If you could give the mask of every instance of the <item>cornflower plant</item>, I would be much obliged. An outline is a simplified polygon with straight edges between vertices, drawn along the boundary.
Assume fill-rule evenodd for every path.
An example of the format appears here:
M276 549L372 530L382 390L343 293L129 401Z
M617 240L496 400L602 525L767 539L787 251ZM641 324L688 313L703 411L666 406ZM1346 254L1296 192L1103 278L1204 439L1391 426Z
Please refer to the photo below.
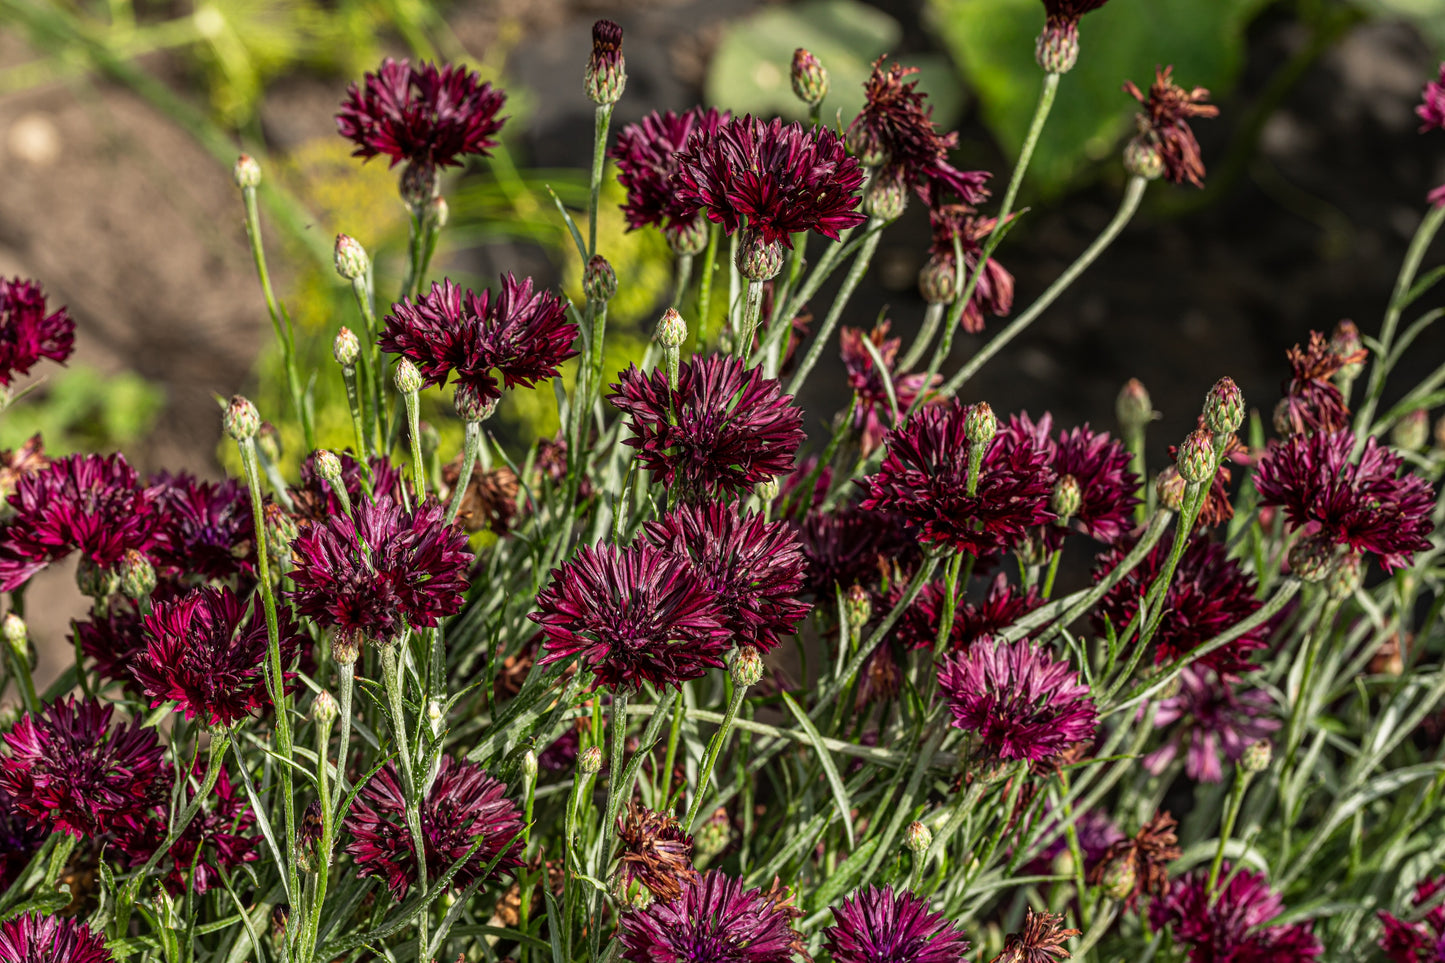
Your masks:
M813 116L807 125L695 108L610 131L626 82L622 28L599 21L583 85L597 112L586 226L558 204L584 266L582 304L511 273L480 293L430 272L445 213L442 171L496 147L505 96L462 66L387 61L350 88L336 121L360 157L398 164L412 238L395 300L379 302L364 245L338 236L335 266L356 295L357 318L335 332L334 357L351 406L352 449L310 451L292 482L256 406L237 396L220 419L244 466L236 480L138 474L120 454L46 458L41 438L3 456L4 678L17 706L0 737L0 960L38 961L632 961L649 963L1182 961L1440 960L1445 939L1441 500L1445 424L1430 438L1428 409L1445 401L1445 365L1383 407L1389 373L1442 309L1425 310L1445 267L1426 268L1445 203L1434 191L1373 337L1345 321L1289 352L1284 395L1261 419L1225 372L1203 401L1195 432L1156 453L1149 393L1134 379L1119 393L1117 433L993 408L969 393L971 377L1063 294L1122 230L1154 180L1200 185L1206 172L1190 123L1216 110L1162 67L1139 101L1118 215L1029 306L993 255L1021 215L1013 207L1058 87L1079 56L1078 19L1105 0L1044 0L1041 96L1021 155L992 211L988 172L958 170L908 67L876 62L861 113L838 132L821 124L827 69L804 49L792 59L792 85ZM622 284L598 247L596 218L606 157L615 161L631 229L661 231L677 257L675 293L644 356L620 372L604 368L608 303ZM840 326L884 233L915 198L932 222L917 338ZM75 662L43 693L34 686L24 598L35 574L72 556L92 610L71 629ZM0 280L0 384L70 354L76 324L33 281ZM287 313L269 283L256 202L261 167L245 156L235 166L253 254L282 349L293 416L311 439L311 414ZM853 400L807 454L798 392L829 349L841 351ZM515 391L552 391L562 431L508 444L486 426ZM420 393L450 391L465 443L446 471L431 471L421 446ZM1055 580L1064 554L1093 571L1090 586L1062 595ZM1445 72L1419 107L1426 130L1445 126ZM948 370L958 329L992 335L962 366ZM813 331L803 321L829 276L844 280ZM722 331L701 323L723 303Z

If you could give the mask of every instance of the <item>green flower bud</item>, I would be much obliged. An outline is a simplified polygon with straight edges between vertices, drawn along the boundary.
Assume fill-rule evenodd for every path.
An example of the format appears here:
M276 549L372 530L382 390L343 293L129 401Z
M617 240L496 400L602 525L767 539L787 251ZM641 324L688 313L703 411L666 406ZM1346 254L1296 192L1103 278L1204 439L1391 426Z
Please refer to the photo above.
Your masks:
M1169 511L1177 512L1182 510L1187 484L1175 467L1169 466L1160 471L1156 479L1155 484L1156 494L1160 504Z
M1242 392L1231 378L1226 377L1219 380L1206 396L1203 412L1206 426L1215 434L1232 434L1238 430L1244 420L1245 408Z
M326 690L321 690L313 699L311 707L311 719L323 728L331 726L339 716L339 707L333 696Z
M449 206L445 198L436 195L427 204L425 212L425 222L434 230L439 230L445 227L449 219Z
M864 191L863 211L872 217L884 221L893 221L902 215L907 206L909 194L907 186L900 174L896 176L875 176Z
M956 270L953 258L948 255L933 255L920 271L918 282L920 294L927 303L949 305L955 300L958 291Z
M238 158L233 169L233 179L238 187L244 189L255 189L261 181L262 173L260 166L256 160L248 155L242 153Z
M578 758L578 768L584 774L595 774L601 771L603 759L602 750L598 747L592 746L582 750Z
M271 464L279 464L283 455L280 434L275 425L269 422L262 422L258 430L255 440L257 448L264 459Z
M584 77L584 89L589 99L600 106L614 104L619 101L625 88L627 78L622 48L623 32L620 26L608 20L599 20L594 24L592 32L593 44Z
M1123 156L1123 166L1128 174L1142 178L1147 181L1157 180L1164 172L1164 160L1157 146L1144 136L1137 136L1129 141L1125 148Z
M658 341L664 348L673 349L679 348L686 342L688 335L687 325L680 313L673 307L669 307L664 313L657 326L656 337Z
M1210 433L1205 430L1196 430L1189 435L1179 449L1176 459L1176 466L1180 475L1188 482L1199 483L1208 483L1214 474L1214 458L1213 441Z
M411 161L405 167L399 180L399 192L404 202L414 212L425 212L432 199L439 194L439 175L434 165L426 161Z
M1126 436L1141 433L1155 417L1150 397L1147 391L1138 379L1130 379L1121 390L1116 401L1116 416Z
M1330 343L1331 352L1342 358L1357 357L1364 349L1363 342L1357 326L1349 319L1343 319L1337 323L1332 335ZM1365 365L1363 360L1355 360L1347 363L1338 370L1335 377L1343 391L1363 372Z
M1272 760L1272 745L1268 739L1260 739L1248 746L1241 757L1241 766L1246 772L1256 773L1264 771L1269 768Z
M762 503L769 503L776 499L780 490L780 486L776 477L770 477L757 483L753 488L753 492L759 499Z
M358 631L348 630L338 630L333 634L331 646L331 655L334 662L339 666L344 667L354 665L359 656L363 638Z
M1331 597L1337 599L1348 599L1359 588L1362 581L1363 556L1359 553L1347 550L1337 559L1333 570L1329 577L1327 588Z
M735 685L746 687L754 686L762 678L764 667L763 662L756 648L746 645L738 648L734 655L730 669L732 679Z
M664 235L674 253L680 255L696 255L702 253L706 248L708 240L708 222L705 216L700 213L689 221L682 223L673 223L664 228Z
M700 826L694 838L694 865L704 864L723 851L731 841L732 833L731 822L725 808L720 807Z
M972 446L981 446L989 444L997 434L998 422L988 402L978 402L969 408L965 421L965 436Z
M330 486L333 491L343 488L343 469L338 456L329 450L321 449L315 452L313 460L313 466L318 476Z
M254 404L244 397L236 394L230 401L223 415L223 427L227 435L237 441L255 438L260 426L260 416Z
M1123 900L1134 891L1137 878L1136 872L1132 859L1126 858L1115 858L1103 870L1100 880L1100 886L1105 895L1114 900Z
M1404 416L1394 426L1391 433L1391 440L1394 447L1406 452L1418 453L1424 449L1429 442L1430 434L1429 412L1424 409L1415 409Z
M846 592L844 602L844 613L850 627L855 633L862 629L871 618L872 612L871 600L867 591L859 583L854 583Z
M490 418L496 410L496 399L485 399L473 385L465 383L458 383L453 398L455 409L462 421L469 423L480 423Z
M907 848L916 856L921 857L928 851L933 839L933 835L927 826L919 821L914 821L907 827L905 836Z
M8 612L0 622L0 633L11 650L18 656L28 661L29 655L28 630L25 622L15 612Z
M1292 573L1301 580L1310 583L1320 583L1332 575L1335 565L1336 547L1327 537L1316 534L1301 538L1292 545L1287 556L1289 566Z
M128 549L117 564L118 583L121 592L129 599L138 600L145 598L156 588L156 575L150 560L138 549Z
M741 275L749 281L765 281L777 276L785 263L782 242L766 242L760 233L752 230L744 230L736 257L736 265Z
M600 255L594 255L588 262L584 271L584 292L588 301L603 303L610 301L616 294L618 286L616 275L606 258Z
M1063 524L1079 513L1082 501L1082 490L1077 480L1072 474L1063 474L1056 480L1050 500L1050 508L1058 518L1059 524Z
M1064 17L1048 17L1044 28L1036 40L1036 62L1046 73L1061 74L1069 72L1077 61L1079 50L1077 19Z
M335 241L334 252L335 269L343 279L353 281L365 277L369 268L369 259L364 247L354 239L344 234L338 234Z
M795 50L791 65L790 78L793 91L799 100L811 108L815 107L823 101L829 89L829 79L827 71L817 59L807 50L800 47Z
M115 595L119 588L119 575L114 567L102 568L83 556L76 569L76 583L81 593L95 600L103 600Z
M359 359L360 349L359 341L356 336L349 328L342 326L338 330L333 343L333 356L336 362L344 368L353 368Z
M410 394L420 391L423 383L421 374L414 363L408 358L403 357L398 361L394 374L394 384L397 390L404 394Z
M524 778L530 784L536 780L538 772L538 759L536 754L533 750L529 748L524 753L521 760L521 771Z

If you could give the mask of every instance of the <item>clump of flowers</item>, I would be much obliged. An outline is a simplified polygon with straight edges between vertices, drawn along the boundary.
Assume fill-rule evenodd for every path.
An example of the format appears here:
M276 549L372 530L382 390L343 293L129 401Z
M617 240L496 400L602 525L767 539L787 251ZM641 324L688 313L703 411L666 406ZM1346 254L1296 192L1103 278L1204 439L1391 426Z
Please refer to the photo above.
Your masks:
M150 490L153 496L158 525L148 553L162 575L174 579L192 576L205 580L223 580L240 576L249 577L254 573L254 525L249 496L245 486L234 480L218 482L202 481L187 473L172 475L164 472L151 479Z
M1157 932L1169 928L1176 943L1187 945L1189 963L1213 963L1220 960L1307 961L1318 959L1324 950L1308 924L1268 925L1285 910L1281 898L1270 889L1264 875L1245 869L1234 870L1226 862L1219 880L1224 881L1210 898L1207 870L1200 870L1174 880L1167 894L1152 901L1148 916L1150 927Z
M1420 921L1412 922L1387 911L1378 911L1377 915L1383 926L1383 933L1379 942L1380 947L1391 963L1432 963L1440 958L1440 950L1445 941L1445 908L1437 904L1431 906ZM1425 879L1416 884L1411 906L1416 909L1432 903L1434 898L1445 886L1445 875Z
M730 963L790 963L802 939L791 923L798 913L778 890L745 889L741 881L714 870L682 883L680 896L672 901L656 901L646 909L623 916L620 927L622 958L637 963L655 963L660 960L726 960Z
M32 281L17 277L12 279L0 278L0 386L9 386L20 376L24 376L43 358L64 364L73 352L75 323L63 306L48 314L45 295L41 286Z
M253 834L256 815L232 783L228 771L221 769L206 810L197 814L171 845L164 863L166 889L177 897L191 888L198 895L204 895L242 864L257 861L261 836ZM141 866L161 847L167 835L169 823L166 808L156 808L138 827L120 835L119 844L133 866ZM198 761L191 773L193 782L200 783L204 775L204 764Z

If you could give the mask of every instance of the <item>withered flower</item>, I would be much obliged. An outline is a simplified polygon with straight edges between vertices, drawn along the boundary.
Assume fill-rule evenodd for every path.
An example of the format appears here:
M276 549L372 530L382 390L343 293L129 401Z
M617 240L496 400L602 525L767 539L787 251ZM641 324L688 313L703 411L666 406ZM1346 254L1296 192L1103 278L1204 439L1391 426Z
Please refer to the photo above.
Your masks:
M1156 177L1162 166L1163 177L1176 184L1187 181L1202 189L1205 170L1198 143L1188 123L1189 118L1211 118L1219 115L1218 107L1206 103L1210 93L1206 88L1198 87L1187 90L1173 82L1171 67L1156 68L1156 78L1146 97L1131 80L1125 82L1123 89L1141 103L1144 109L1137 117L1138 133L1131 147L1154 155Z
M697 874L690 863L694 840L671 814L655 811L631 802L625 815L619 816L617 830L621 849L617 857L621 860L620 873L623 886L635 881L646 887L658 900L671 901L681 896L681 882L695 878Z
M1063 928L1064 915L1045 912L1036 914L1030 907L1027 911L1023 931L1007 935L1002 953L995 957L992 963L1053 963L1058 960L1071 958L1071 953L1062 946L1068 938L1080 935L1080 930Z
M1168 889L1168 864L1181 856L1176 830L1178 823L1169 812L1159 812L1141 827L1135 837L1117 840L1109 846L1102 857L1090 870L1088 880L1091 885L1108 885L1118 882L1122 890L1125 881L1131 884L1124 894L1109 892L1110 896L1124 900L1129 908L1135 908L1141 895L1162 896Z

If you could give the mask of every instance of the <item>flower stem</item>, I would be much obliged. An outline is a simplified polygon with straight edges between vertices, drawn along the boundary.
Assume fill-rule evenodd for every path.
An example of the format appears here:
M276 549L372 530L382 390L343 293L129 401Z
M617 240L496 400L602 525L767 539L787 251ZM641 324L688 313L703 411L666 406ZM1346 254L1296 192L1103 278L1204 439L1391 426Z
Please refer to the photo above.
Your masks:
M1236 766L1236 775L1224 815L1217 847L1211 865L1206 890L1207 897L1212 900L1219 877L1225 855L1226 843L1230 839L1244 800L1245 794L1253 773L1240 766Z
M464 443L463 460L456 486L452 492L446 518L447 524L455 524L481 448L481 422L467 422L464 427Z
M347 765L352 724L352 703L355 667L353 662L337 666L339 697L340 734L337 765L337 778L338 798L345 789L347 781Z
M614 104L603 104L596 107L594 119L594 143L592 165L589 185L589 238L588 251L589 257L597 254L597 227L599 200L610 121Z
M138 896L140 887L145 879L180 837L199 811L202 804L212 791L221 771L225 754L230 743L230 732L222 731L213 734L208 751L208 761L207 770L200 788L190 799L160 846L156 848L133 878L128 896L131 903Z
M865 229L865 238L834 300L824 321L805 356L788 384L787 394L796 395L817 362L855 289L867 271L879 243L884 222L871 217Z
M703 269L699 280L698 315L695 327L694 350L698 352L704 351L709 335L709 322L712 293L720 231L716 224L708 224L708 244L704 254Z
M375 455L381 432L383 398L385 398L384 367L378 343L378 326L374 306L374 288L371 276L371 266L368 265L367 274L352 281L352 288L363 322L366 338L360 353L362 376L370 394L370 413L372 417L372 442L365 451Z
M698 774L694 796L682 825L685 832L691 832L718 758L730 734L734 720L746 695L747 687L735 684L729 703L720 726L710 741Z
M966 553L956 551L949 560L945 576L946 602L940 614L938 630L936 636L933 654L935 660L942 657L947 648L956 613L960 570Z
M675 266L675 280L672 301L672 306L676 308L680 305L691 279L694 258L693 254L677 254Z
M34 683L27 654L21 652L7 646L14 669L15 675L25 711L29 713L38 713L41 707ZM77 659L77 667L81 663Z
M1292 764L1303 735L1303 725L1306 707L1315 700L1310 698L1310 688L1316 665L1320 658L1324 643L1335 626L1335 618L1342 600L1331 598L1326 604L1317 623L1306 637L1304 649L1300 656L1303 668L1298 692L1292 693L1291 706L1286 729L1286 767Z
M758 362L751 358L753 342L760 318L763 282L758 280L748 280L743 314L738 330L738 339L735 349L736 354L745 361L749 368Z
M418 888L423 895L429 891L429 881L424 837L420 821L420 800L415 779L406 726L398 651L399 644L393 641L380 646L384 681L392 729L400 759L406 805L406 820L416 860ZM424 911L418 918L421 944L425 946L428 917Z
M364 402L361 389L365 384L359 385L356 366L342 366L342 374L355 435L358 457L363 461L368 450L366 432L364 426ZM361 357L365 358L367 352L361 351Z
M421 448L421 441L419 429L419 391L405 391L403 395L406 411L413 467L414 482L418 506L425 499L426 487L426 470Z
M601 859L604 867L610 856L611 842L614 835L617 815L620 809L624 790L623 778L627 725L627 707L629 695L625 689L620 688L613 693L609 722L610 734L609 780L606 819L603 829L604 842Z
M298 960L307 963L314 958L314 951L318 937L321 913L327 892L335 832L335 817L331 809L329 766L330 721L318 723L316 727L317 779L318 802L321 814L321 835L316 855L316 875L313 895L302 938L302 942L297 951Z
M276 298L269 276L260 229L256 189L252 187L242 188L245 213L245 224L252 254L277 340L281 348L289 394L303 433L308 450L316 448L313 419L304 398L296 365L294 335L290 320Z
M899 372L910 371L924 353L936 334L944 315L945 304L941 302L928 304L919 333L898 367Z

